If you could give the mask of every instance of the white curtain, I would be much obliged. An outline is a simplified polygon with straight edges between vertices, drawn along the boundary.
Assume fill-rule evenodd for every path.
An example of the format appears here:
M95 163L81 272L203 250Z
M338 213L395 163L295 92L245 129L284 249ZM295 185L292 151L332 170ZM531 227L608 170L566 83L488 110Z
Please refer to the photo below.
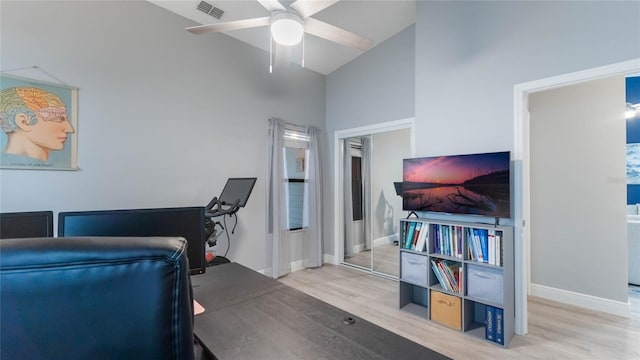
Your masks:
M352 156L350 139L343 139L343 179L344 207L343 211L344 233L344 256L349 257L353 256L354 238L353 210L352 189Z
M367 136L361 138L361 142L362 148L361 147L362 185L363 189L362 200L364 247L366 251L372 248L372 236L371 232L372 216L371 187L371 138Z
M322 185L322 177L319 146L319 137L320 129L311 126L306 132L309 137L308 148L308 162L306 178L307 179L306 194L307 205L304 210L308 213L308 227L305 232L305 238L303 242L303 267L318 267L322 265L322 258L323 254L322 247L322 227L323 223L322 218L322 200L323 196Z
M266 251L267 255L265 273L275 278L277 278L291 272L291 263L289 251L289 232L286 228L287 215L286 212L285 183L283 178L284 174L284 132L285 122L279 119L270 118L269 121L268 144L267 195L267 207L266 211L267 217L267 247Z
M270 118L269 122L268 143L267 206L267 256L265 273L274 278L278 278L291 272L291 262L301 259L292 259L290 252L290 232L287 225L288 215L288 210L285 186L288 186L284 179L285 173L285 128L288 124L279 119ZM319 136L320 130L311 126L307 131L308 138L307 147L307 159L305 169L305 182L303 217L306 221L304 229L296 235L302 237L302 263L304 267L318 267L322 265L322 222L322 178L319 145Z

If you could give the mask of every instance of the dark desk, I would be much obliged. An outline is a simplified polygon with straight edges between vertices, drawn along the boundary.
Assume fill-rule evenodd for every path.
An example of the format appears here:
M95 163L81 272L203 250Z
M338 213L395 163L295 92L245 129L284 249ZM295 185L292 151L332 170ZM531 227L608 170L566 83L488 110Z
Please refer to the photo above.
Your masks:
M422 346L314 298L306 294L236 263L231 263L207 268L206 274L191 276L195 299L205 308L205 312L195 316L194 333L203 345L220 360L249 359L406 359L450 359ZM342 322L348 316L356 322L350 325Z

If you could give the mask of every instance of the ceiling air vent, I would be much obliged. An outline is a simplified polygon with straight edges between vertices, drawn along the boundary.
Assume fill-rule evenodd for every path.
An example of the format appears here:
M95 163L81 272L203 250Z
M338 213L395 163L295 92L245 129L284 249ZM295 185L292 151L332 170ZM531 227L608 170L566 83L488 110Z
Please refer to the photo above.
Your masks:
M202 1L198 4L197 9L217 19L220 19L224 13L224 11L218 8L211 4L204 1Z

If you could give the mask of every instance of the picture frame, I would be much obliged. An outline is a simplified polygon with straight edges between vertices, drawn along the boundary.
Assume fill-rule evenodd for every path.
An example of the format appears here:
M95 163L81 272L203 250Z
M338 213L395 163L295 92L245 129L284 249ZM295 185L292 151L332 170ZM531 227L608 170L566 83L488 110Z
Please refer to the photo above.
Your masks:
M61 84L56 84L38 80L4 75L0 75L0 135L0 169L43 170L78 170L77 159L78 127L78 88Z

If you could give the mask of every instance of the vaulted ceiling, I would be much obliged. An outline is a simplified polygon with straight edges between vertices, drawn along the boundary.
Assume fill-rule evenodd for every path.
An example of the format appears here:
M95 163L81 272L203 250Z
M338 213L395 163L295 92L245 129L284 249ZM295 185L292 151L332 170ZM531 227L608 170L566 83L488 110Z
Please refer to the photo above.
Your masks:
M370 1L366 0L342 0L313 15L313 18L330 24L365 37L373 41L373 47L396 34L415 22L415 0ZM152 3L194 21L194 25L224 22L269 16L270 12L256 0L228 0L220 1L206 0L204 5L200 0L167 1L163 0L147 0ZM348 47L311 35L306 35L304 41L304 64L306 68L327 75L362 54L363 51ZM266 51L265 64L269 62L270 38L268 27L259 27L255 28L231 30L223 33ZM302 58L302 45L298 44L292 49L291 61L299 66ZM221 36L218 32L193 36ZM293 0L280 0L284 4L290 4ZM199 5L201 9L210 9L209 14L198 9ZM322 0L308 0L317 2Z

